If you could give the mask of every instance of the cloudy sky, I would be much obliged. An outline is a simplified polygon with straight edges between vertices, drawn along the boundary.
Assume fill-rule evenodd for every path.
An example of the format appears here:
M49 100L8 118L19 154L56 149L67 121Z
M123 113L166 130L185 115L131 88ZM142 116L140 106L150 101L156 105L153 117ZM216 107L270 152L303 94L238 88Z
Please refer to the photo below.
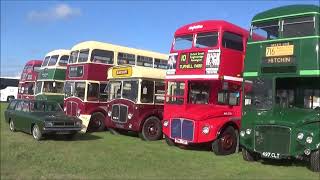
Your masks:
M1 1L1 76L19 76L25 62L31 59L42 59L47 52L57 49L69 49L77 43L87 40L94 40L132 47L156 51L164 53L168 53L173 36L174 31L180 26L197 21L212 19L223 19L248 29L250 21L255 14L265 10L280 6L292 4L318 4L318 1L307 0L295 1L288 0L279 1L199 1L108 1L16 1Z

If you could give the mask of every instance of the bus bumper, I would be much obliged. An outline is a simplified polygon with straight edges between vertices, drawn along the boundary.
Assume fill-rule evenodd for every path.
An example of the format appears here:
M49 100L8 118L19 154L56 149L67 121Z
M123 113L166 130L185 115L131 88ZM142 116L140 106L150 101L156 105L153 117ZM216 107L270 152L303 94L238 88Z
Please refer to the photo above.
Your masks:
M80 132L82 133L86 133L86 131L87 131L91 116L91 115L80 114L80 116L78 118L82 120L82 127Z

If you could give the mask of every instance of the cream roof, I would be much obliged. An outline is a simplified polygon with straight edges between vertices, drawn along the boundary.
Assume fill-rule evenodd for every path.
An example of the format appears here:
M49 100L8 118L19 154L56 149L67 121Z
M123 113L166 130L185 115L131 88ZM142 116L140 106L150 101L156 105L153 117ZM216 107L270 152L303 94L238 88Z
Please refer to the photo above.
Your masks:
M70 50L62 49L56 49L58 50L54 50L49 52L44 56L47 57L45 56L59 55L70 55Z
M123 46L115 45L107 43L95 41L85 41L80 43L79 43L72 47L71 51L85 49L93 49L110 50L116 52L121 52L139 55L151 57L160 59L167 60L169 55L156 52L145 50L133 48L131 48Z

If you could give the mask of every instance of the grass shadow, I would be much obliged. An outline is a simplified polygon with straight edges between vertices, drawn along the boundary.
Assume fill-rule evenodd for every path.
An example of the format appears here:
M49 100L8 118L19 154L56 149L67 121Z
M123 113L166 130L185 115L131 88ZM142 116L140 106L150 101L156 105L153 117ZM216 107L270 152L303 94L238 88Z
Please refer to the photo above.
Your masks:
M80 134L77 134L71 139L66 138L64 135L61 135L49 134L45 136L45 140L63 141L89 141L93 140L102 139L101 137L88 133L83 134L79 133Z
M304 167L308 167L308 164L306 160L292 159L283 159L279 160L271 159L261 159L261 163L265 165L278 166L282 166L287 167L291 166Z

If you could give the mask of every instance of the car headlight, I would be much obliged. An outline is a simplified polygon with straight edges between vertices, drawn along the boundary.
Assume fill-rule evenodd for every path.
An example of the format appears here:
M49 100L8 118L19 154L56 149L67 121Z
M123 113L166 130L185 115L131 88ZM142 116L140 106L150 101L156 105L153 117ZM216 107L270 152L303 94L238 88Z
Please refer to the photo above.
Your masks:
M128 117L129 120L132 118L133 114L129 113L127 117Z
M251 133L251 129L246 129L246 134L250 135Z
M45 126L48 127L52 127L53 126L53 122L45 122Z
M245 135L245 131L240 131L240 136L244 137Z
M210 132L210 128L208 126L204 126L202 129L202 133L204 134L208 134Z
M313 139L311 136L309 136L306 138L306 142L310 144L311 144Z
M80 121L76 121L75 125L77 126L81 126L82 124L82 122Z
M302 132L298 133L297 138L297 139L302 140L304 136L304 135Z
M165 120L163 123L163 126L166 127L169 125L169 121Z
M112 115L111 111L108 111L108 115L107 113L108 117L111 117L111 113Z

